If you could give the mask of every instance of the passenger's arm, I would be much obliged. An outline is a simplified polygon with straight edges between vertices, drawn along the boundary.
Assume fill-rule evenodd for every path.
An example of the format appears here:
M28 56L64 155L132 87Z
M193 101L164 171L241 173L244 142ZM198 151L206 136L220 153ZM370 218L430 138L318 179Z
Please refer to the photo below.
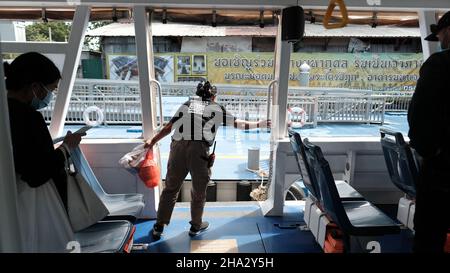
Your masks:
M264 128L270 128L271 124L271 121L269 120L263 120L255 122L236 119L234 123L234 127L240 129L245 129Z
M151 139L146 140L145 143L145 148L152 148L158 141L162 139L166 136L169 135L172 130L172 127L173 123L171 122L169 122Z
M53 143L45 122L40 113L36 112L34 115L30 116L30 122L29 135L27 143L19 143L16 145L26 145L26 148L20 156L20 166L17 166L21 169L22 179L31 187L38 187L46 183L51 178L56 178L64 168L65 157L60 149L54 149Z

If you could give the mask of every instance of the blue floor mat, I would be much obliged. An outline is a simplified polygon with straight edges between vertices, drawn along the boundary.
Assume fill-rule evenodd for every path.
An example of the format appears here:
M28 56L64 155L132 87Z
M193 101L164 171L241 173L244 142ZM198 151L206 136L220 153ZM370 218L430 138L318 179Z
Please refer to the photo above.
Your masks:
M139 244L145 243L150 244L147 252L170 253L190 253L191 240L206 240L229 239L236 239L239 253L265 253L267 250L275 252L285 247L285 237L288 242L290 237L293 237L292 230L285 229L281 230L275 235L284 240L276 240L272 242L270 238L275 238L272 233L268 232L268 227L271 227L283 221L298 222L303 218L303 202L287 202L284 211L284 217L264 217L261 212L259 205L254 202L249 202L248 205L221 205L214 203L208 203L205 208L204 219L210 222L210 227L206 232L194 237L190 237L188 233L190 226L189 222L190 217L188 204L181 207L179 205L175 208L170 225L165 227L164 234L160 240L154 241L151 235L151 230L156 220L138 221L136 225L136 231L134 237L134 243ZM309 241L311 234L302 233L308 237L306 239L300 238L300 242ZM288 252L304 252L300 250L294 250L289 245ZM313 248L307 247L305 252L311 252ZM266 249L266 239L267 243L270 249ZM302 235L298 233L295 238ZM302 244L297 247L303 247Z
M141 220L137 222L134 238L134 243L139 244L146 243L150 245L145 252L156 253L190 253L192 240L203 240L236 239L239 253L322 253L322 249L316 242L311 232L304 229L303 212L303 202L293 201L286 201L284 208L283 216L273 217L264 217L257 202L236 202L232 204L216 202L206 204L204 216L204 220L209 221L211 225L207 231L195 237L190 237L188 233L190 226L190 211L188 203L177 203L172 218L170 225L165 228L164 233L160 240L154 241L151 235L151 231L155 220ZM413 236L410 230L402 229L400 234L388 235L377 238L383 246L383 253L408 253L412 248L412 242Z
M137 229L135 235L134 243L149 243L148 252L157 253L189 253L191 248L191 240L207 240L230 239L236 239L239 253L264 253L264 247L254 219L204 219L209 221L211 226L208 230L201 234L191 238L188 234L190 226L186 220L178 220L172 221L170 225L165 228L163 236L158 240L154 241L150 234L154 221L148 221L137 225Z
M257 223L264 245L265 249L267 253L321 253L323 252L320 246L316 242L314 237L309 230L303 230L300 228L306 224L303 222L285 222L281 221L276 223L260 222Z
M189 207L176 207L170 225L165 227L164 234L160 240L154 241L150 233L155 220L137 222L134 243L149 243L148 252L171 253L190 253L191 240L206 240L229 239L236 239L239 253L264 253L264 247L256 223L257 219L264 218L260 212L259 206L255 205L243 206L214 206L212 205L205 208L204 220L210 222L210 228L205 232L192 238L188 234L190 226L189 221ZM181 220L177 215L185 215Z

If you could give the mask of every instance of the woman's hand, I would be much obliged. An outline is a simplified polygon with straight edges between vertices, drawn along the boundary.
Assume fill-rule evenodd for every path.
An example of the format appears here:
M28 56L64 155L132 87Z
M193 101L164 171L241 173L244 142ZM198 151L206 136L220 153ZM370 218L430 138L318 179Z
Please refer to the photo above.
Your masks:
M82 136L85 136L86 134L87 133L78 134L74 134L70 131L68 131L63 141L63 143L67 145L68 147L72 149L77 147L81 141Z

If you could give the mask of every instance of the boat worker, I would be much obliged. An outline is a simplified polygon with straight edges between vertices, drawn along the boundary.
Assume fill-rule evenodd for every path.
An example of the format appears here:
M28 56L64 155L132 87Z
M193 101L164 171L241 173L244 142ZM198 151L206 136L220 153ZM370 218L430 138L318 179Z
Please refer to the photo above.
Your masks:
M146 140L146 147L151 148L159 141L173 131L165 183L160 199L156 222L153 227L152 234L155 239L159 239L163 232L164 226L169 224L174 207L185 178L189 172L192 179L191 202L191 217L189 235L194 236L209 228L209 223L202 219L206 196L207 185L210 180L210 164L211 158L209 152L210 147L214 143L216 132L221 125L230 126L241 129L264 128L270 127L270 121L264 120L254 122L237 119L222 106L215 102L217 92L217 88L208 82L198 84L196 93L197 97L193 97L183 104L167 124L153 138Z
M439 41L442 51L432 54L421 67L419 79L409 107L408 116L410 145L414 148L423 159L419 171L416 193L416 204L414 220L415 237L413 251L418 252L444 252L448 229L450 228L450 109L448 105L450 97L450 11L442 16L438 23L430 25L431 33L425 40L432 41Z

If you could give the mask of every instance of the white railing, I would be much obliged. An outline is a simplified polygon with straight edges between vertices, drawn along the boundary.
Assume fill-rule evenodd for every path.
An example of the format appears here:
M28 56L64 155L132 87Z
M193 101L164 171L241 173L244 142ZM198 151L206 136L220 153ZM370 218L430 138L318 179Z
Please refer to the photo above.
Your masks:
M407 111L413 92L379 92L367 90L334 89L320 88L290 87L288 97L288 107L300 107L305 110L307 119L305 123L315 126L319 122L343 122L384 123L384 111ZM75 83L67 114L66 123L83 123L83 111L90 106L97 106L103 111L105 124L137 124L142 122L139 85L137 81L77 79ZM218 84L219 95L216 100L238 118L251 120L264 119L267 113L267 87L251 85L232 85ZM169 100L182 97L186 99L195 94L197 83L180 82L178 83L162 84L164 120L167 121L182 102ZM47 122L51 120L51 114L54 104L53 102L42 112Z
M141 106L140 101L120 101L113 99L109 100L88 100L84 101L74 100L70 100L69 108L66 119L66 123L76 124L79 123L84 123L83 112L90 106L96 106L102 110L104 117L104 124L130 124L141 123ZM51 112L54 106L54 101L52 101L48 107L41 111L46 121L51 121ZM90 120L95 120L94 113L89 114Z
M415 92L411 91L404 91L400 92L396 91L395 92L391 91L392 92L379 92L380 95L382 95L386 96L386 105L385 107L386 111L395 112L403 111L407 111L409 107L413 93Z
M385 104L385 96L357 96L347 97L325 96L319 97L318 106L318 122L348 122L371 123L379 123L383 124L384 120Z
M226 109L235 116L239 118L253 121L266 118L267 114L267 97L263 96L250 96L222 95L217 97L217 102L225 106ZM317 97L309 96L289 96L288 106L289 108L300 107L306 112L306 120L304 124L316 126L317 124Z

